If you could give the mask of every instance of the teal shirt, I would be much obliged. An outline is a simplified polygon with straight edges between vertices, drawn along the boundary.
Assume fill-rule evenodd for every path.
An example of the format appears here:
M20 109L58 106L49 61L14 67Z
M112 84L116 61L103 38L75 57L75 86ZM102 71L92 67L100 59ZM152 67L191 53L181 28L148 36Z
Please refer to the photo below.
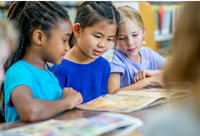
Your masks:
M15 107L10 103L11 97L11 93L14 88L20 85L25 85L29 87L32 91L34 99L53 100L58 100L60 99L62 94L62 90L57 79L53 74L53 73L48 70L47 71L39 69L28 63L22 60L19 60L9 68L5 75L4 87L4 91L5 113L5 118L6 122L12 122L20 119ZM21 97L17 98L20 99L20 98Z

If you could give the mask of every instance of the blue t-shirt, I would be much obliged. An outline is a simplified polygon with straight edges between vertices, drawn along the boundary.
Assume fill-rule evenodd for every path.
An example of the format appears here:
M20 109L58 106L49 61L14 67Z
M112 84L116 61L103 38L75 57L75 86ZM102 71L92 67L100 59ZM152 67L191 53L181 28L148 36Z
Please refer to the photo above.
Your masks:
M58 79L60 84L61 88L67 87L71 87L75 90L81 93L83 97L83 102L87 102L102 95L107 93L107 86L110 73L110 67L108 61L103 58L101 56L94 61L88 64L78 64L67 60L63 60L60 65L55 65L51 66L51 68Z
M120 88L122 88L130 85L134 83L134 82L133 78L135 77L139 70L157 70L162 69L162 68L165 64L167 61L166 59L148 47L142 47L139 52L141 56L141 63L135 63L128 58L127 58L125 54L119 50L115 51L113 58L113 59L110 63L111 69L111 73L112 73L116 72L121 73L120 80Z
M28 63L22 60L19 60L9 68L5 75L4 88L4 94L5 100L4 98L5 106L5 118L6 122L12 122L20 119L15 107L10 103L11 93L14 88L20 85L25 85L29 87L32 91L34 99L53 100L58 100L60 99L62 94L62 90L60 86L59 85L57 78L52 74L52 72L39 69Z

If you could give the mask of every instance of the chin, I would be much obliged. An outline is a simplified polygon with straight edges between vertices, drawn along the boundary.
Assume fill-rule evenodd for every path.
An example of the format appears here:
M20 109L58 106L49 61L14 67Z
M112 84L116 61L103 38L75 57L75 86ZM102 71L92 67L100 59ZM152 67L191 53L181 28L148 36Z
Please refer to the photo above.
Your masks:
M57 61L55 61L54 64L58 65L63 61L61 60Z
M91 59L97 59L101 56L93 56L95 57L91 57Z

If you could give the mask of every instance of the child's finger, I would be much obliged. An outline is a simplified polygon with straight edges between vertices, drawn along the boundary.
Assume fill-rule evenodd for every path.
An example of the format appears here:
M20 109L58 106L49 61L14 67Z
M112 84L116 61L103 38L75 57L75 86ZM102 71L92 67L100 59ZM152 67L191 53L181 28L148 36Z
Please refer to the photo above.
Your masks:
M143 79L146 78L146 73L143 73Z

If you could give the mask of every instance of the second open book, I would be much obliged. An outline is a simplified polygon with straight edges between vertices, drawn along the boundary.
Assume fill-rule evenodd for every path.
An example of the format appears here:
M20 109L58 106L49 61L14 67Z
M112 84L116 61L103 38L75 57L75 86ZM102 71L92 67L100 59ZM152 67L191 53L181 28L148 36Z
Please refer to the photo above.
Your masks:
M102 111L118 112L125 113L129 113L138 110L142 109L161 104L167 102L171 99L182 97L186 96L191 95L191 92L186 90L181 91L179 90L170 90L153 88L151 89L146 89L138 91L121 91L116 94L109 94L103 95L89 102L81 104L76 106L77 109L89 110Z

